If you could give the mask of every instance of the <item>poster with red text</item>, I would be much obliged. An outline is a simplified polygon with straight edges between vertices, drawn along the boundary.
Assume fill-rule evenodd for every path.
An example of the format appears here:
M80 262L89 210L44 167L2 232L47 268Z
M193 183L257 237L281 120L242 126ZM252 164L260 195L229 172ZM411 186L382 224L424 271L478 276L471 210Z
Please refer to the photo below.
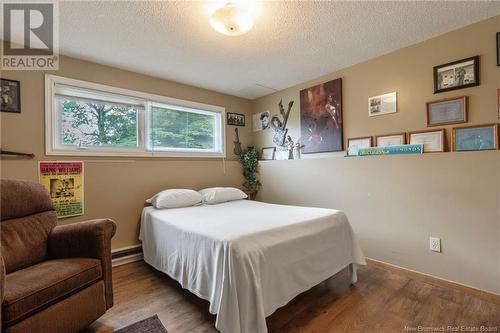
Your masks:
M39 161L39 181L47 190L50 194L52 200L58 217L63 218L74 216L82 215L84 211L83 198L83 161L66 161L62 162L56 161Z

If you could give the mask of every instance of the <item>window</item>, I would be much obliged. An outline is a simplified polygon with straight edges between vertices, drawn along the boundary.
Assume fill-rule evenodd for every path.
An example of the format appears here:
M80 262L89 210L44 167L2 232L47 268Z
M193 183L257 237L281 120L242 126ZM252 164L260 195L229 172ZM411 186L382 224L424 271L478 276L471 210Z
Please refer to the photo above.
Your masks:
M194 111L183 110L164 105L154 103L151 107L151 124L150 128L151 134L151 139L150 144L153 150L159 151L180 150L207 151L213 151L221 144L219 141L221 135L217 135L220 124L220 117L212 112Z
M222 122L225 110L220 107L185 101L122 89L76 80L46 75L46 155L130 156L176 156L199 157L221 157L225 155L224 142L224 127Z

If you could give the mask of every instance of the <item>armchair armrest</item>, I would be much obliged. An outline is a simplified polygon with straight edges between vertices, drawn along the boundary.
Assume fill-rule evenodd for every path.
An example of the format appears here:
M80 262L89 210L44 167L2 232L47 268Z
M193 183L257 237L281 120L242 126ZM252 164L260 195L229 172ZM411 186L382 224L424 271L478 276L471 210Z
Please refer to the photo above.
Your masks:
M111 248L110 242L116 231L116 225L111 219L97 219L58 226L53 229L48 239L49 251L51 258L60 258L83 257L101 259L110 254Z
M113 301L111 263L111 239L114 235L116 231L116 225L111 219L100 219L98 220L92 220L65 225L55 227L49 235L48 242L48 246L50 257L55 259L60 258L83 257L100 259L102 267L103 277L105 284L105 292L107 309L113 306Z

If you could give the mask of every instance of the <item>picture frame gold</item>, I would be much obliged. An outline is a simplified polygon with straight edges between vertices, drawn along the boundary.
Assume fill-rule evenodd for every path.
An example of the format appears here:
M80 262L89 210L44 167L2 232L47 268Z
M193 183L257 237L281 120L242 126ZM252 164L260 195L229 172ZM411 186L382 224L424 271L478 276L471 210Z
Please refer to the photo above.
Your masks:
M373 137L371 136L368 136L364 137L360 137L348 138L347 141L346 146L346 150L349 146L349 144L351 141L360 140L369 140L370 147L374 146L373 145Z
M354 156L349 153L351 145L351 142L356 141L368 140L369 142L369 146L367 147L373 147L373 137L371 136L368 136L364 137L360 137L348 138L346 141L346 145L345 149L347 154L347 156ZM363 148L365 148L364 146Z
M441 126L462 123L467 123L468 119L468 96L460 96L456 97L448 98L432 101L426 103L426 115L427 127ZM433 106L440 105L448 104L449 105L454 102L461 103L462 109L463 107L462 115L456 116L450 120L446 121L432 121L432 115L433 109L432 111ZM445 111L449 113L451 111L447 110ZM455 107L457 105L450 105ZM436 112L436 110L433 111Z
M408 132L407 142L410 144L418 144L420 143L424 145L424 153L426 153L445 152L447 147L446 140L446 131L443 127L442 129L434 129L414 131ZM432 149L426 148L426 143L421 141L419 142L412 141L412 137L415 136L421 136L427 134L431 135L432 132L432 134L439 133L439 139L440 143L438 149Z
M472 151L493 150L498 150L499 146L499 123L491 123L493 124L488 124L468 126L456 127L452 128L452 141L451 146L453 152ZM483 135L485 134L478 131L481 129L488 129L492 132L488 135ZM488 141L482 147L481 139L482 141L481 135L486 138L482 140ZM468 131L469 136L467 137L459 132L463 132ZM474 129L477 130L477 134L473 132ZM491 139L491 143L489 142Z
M404 132L400 132L402 133L393 133L389 134L377 135L375 136L374 145L376 147L380 146L380 142L385 139L386 140L391 137L397 137L401 140L400 141L398 144L398 145L402 145L406 144L406 133Z

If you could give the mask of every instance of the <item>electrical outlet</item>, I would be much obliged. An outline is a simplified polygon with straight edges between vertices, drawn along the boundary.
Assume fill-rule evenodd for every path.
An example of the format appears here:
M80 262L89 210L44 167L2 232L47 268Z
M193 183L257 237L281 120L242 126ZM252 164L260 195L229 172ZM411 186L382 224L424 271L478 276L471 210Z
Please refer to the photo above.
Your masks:
M437 252L441 252L441 239L436 237L430 237L430 250L433 251Z

